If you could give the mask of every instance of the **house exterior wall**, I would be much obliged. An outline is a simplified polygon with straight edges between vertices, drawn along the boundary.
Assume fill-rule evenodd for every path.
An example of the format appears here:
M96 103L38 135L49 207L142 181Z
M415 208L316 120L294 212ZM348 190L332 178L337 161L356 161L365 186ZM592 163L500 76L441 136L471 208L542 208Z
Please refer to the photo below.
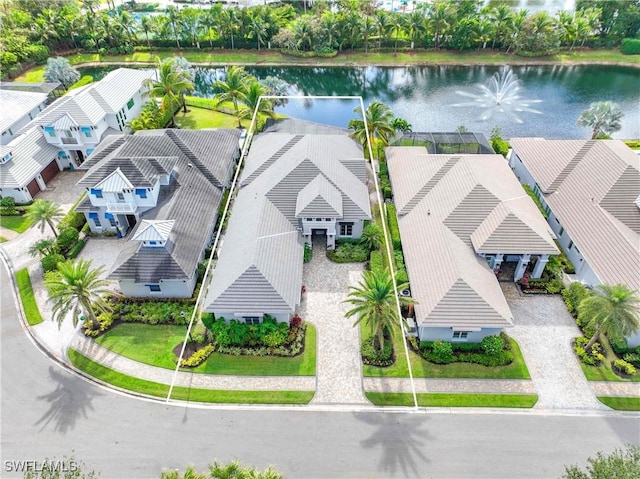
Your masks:
M352 228L352 235L348 236L349 235L340 235L340 225L336 223L336 238L340 239L341 238L358 238L362 235L364 224L364 220L357 220L353 221L344 221L353 223Z
M118 282L120 289L125 296L132 297L165 298L191 298L195 285L196 278L194 274L194 278L190 281L184 280L161 280L157 283L160 287L161 291L157 292L152 292L146 283L137 283L132 280L121 280Z
M26 186L19 188L0 188L0 198L9 197L14 198L16 204L22 204L29 203L33 199L30 194Z
M6 145L17 136L18 131L21 129L37 116L46 106L46 97L45 100L24 115L18 119L5 130L1 134L1 144Z
M224 318L227 322L232 319L238 320L240 322L245 323L244 316L256 316L260 318L261 323L263 315L256 314L249 315L247 314L243 315L239 313L232 312L216 311L212 311L216 319ZM291 312L284 311L277 313L265 313L276 319L278 323L283 323L283 322L288 324L292 316Z
M420 326L418 329L418 336L421 341L434 341L459 342L479 343L485 337L491 335L498 335L503 330L499 328L484 328L479 331L468 331L466 340L462 339L454 339L453 336L454 330L450 327L428 327Z
M111 128L128 133L130 132L130 128L126 126L130 121L138 116L144 104L143 96L143 92L146 91L146 87L142 86L131 98L134 103L130 110L128 107L129 100L124 104L121 107L116 113L108 113L105 118L107 123Z

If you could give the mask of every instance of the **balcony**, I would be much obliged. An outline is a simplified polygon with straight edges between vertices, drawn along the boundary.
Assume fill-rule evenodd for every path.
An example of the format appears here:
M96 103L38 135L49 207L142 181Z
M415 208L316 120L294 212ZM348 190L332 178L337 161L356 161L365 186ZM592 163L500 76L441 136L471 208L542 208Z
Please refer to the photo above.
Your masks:
M78 144L78 140L76 138L62 137L62 143L65 144Z
M134 204L124 202L118 203L107 202L106 207L108 212L114 214L133 214L137 212L138 207Z

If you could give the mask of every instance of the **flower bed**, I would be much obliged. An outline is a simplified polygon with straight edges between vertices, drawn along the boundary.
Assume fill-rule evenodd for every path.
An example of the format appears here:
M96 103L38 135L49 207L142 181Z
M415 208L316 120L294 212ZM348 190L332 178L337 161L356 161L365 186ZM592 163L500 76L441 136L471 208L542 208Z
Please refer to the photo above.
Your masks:
M418 342L418 339L414 337L409 337L408 342L412 350L418 354L424 359L435 364L449 364L459 362L473 363L491 367L500 366L504 366L512 363L514 359L508 336L503 332L498 336L487 336L479 343L454 343L442 341L428 342Z
M382 351L379 351L376 345L376 336L372 336L364 340L361 347L361 351L363 364L379 367L390 367L395 361L395 357L393 345L390 339L385 341Z

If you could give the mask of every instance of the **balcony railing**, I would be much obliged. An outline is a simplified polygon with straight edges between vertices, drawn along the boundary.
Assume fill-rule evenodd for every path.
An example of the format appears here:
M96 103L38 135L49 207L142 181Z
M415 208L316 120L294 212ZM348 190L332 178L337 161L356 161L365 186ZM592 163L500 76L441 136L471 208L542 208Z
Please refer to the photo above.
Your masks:
M129 203L124 202L118 203L107 202L106 206L108 212L113 214L116 213L131 214L137 212L137 205Z
M75 138L62 137L62 143L65 144L78 144L78 140Z

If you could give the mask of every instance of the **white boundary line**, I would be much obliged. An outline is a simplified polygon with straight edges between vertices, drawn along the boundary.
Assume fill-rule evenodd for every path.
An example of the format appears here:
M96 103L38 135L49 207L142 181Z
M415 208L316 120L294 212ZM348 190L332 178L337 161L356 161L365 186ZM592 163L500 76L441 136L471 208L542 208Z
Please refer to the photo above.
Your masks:
M369 131L363 100L361 96L334 96L324 95L316 96L294 95L281 96L273 95L265 95L259 97L257 106L254 111L234 177L221 219L198 295L172 379L165 403L170 403L175 382L195 318L200 319L202 311L202 301L206 296L209 286L208 282L214 257L221 234L222 227L226 219L232 198L236 191L237 181L245 159L250 141L255 129L259 103L264 99L346 99L358 101L366 130ZM391 249L391 242L386 222L386 216L385 212L376 171L373 164L373 152L369 134L367 134L367 146L369 151L381 222L385 238L387 258L392 279L395 297L396 307L408 369L415 409L419 409L414 381L407 344L404 339L406 330L403 323L395 274L393 266L394 265Z

